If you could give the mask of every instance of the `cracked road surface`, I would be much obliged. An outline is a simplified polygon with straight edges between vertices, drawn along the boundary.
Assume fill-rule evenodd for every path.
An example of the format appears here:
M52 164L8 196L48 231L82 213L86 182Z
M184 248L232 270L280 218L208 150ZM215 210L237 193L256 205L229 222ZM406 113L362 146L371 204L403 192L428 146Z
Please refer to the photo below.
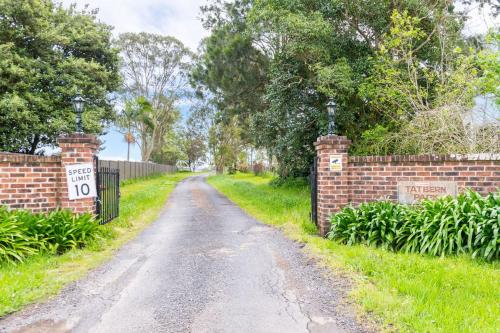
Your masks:
M44 303L32 306L23 311L0 320L0 332L98 332L237 332L287 332L362 332L363 330L341 305L344 295L345 283L326 276L326 272L303 253L299 244L285 238L280 231L264 225L250 217L205 182L204 176L195 176L182 181L172 193L161 216L137 238L119 250L114 258L81 280L66 287L59 295Z

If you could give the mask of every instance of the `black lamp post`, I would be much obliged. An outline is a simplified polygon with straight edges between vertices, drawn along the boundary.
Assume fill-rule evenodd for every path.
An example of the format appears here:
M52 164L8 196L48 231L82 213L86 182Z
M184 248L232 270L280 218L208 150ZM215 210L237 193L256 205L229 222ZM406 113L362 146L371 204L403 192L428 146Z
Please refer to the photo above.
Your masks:
M77 133L82 134L83 132L82 115L84 111L84 108L85 100L81 95L79 92L72 101L76 116Z
M336 110L336 104L334 100L332 99L331 98L327 104L328 118L328 135L332 135L336 134L334 132L335 128L334 117Z

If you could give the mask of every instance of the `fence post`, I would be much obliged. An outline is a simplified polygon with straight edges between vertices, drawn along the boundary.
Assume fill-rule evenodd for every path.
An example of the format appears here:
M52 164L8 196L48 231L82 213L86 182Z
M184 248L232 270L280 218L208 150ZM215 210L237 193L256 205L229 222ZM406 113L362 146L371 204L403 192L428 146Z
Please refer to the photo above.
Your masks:
M65 166L73 164L90 163L94 163L94 158L99 146L99 142L96 136L92 135L76 133L64 136L60 136L57 140L58 144L61 149L61 181L60 204L63 209L69 209L76 213L84 213L88 212L93 213L95 212L95 203L94 198L90 198L77 200L69 200L69 196L67 188L67 182Z
M318 220L319 232L321 236L325 236L328 232L330 227L330 218L331 214L339 210L349 203L348 169L349 167L348 160L348 151L351 141L344 136L328 135L317 138L315 143L318 160L317 165L317 190Z

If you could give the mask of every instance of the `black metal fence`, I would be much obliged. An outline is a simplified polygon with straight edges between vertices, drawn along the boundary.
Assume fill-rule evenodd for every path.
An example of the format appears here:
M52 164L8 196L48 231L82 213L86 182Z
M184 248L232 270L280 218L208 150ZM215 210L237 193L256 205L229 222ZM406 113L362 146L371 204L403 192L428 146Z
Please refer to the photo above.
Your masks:
M178 170L175 166L167 165L163 165L154 163L144 162L119 161L105 160L100 160L99 163L101 167L119 170L121 180L131 179L145 177L156 174L165 173L174 173Z
M139 178L162 173L174 173L178 170L175 166L155 164L156 163L138 162L120 161L100 160L95 156L97 197L96 202L96 212L98 220L100 224L105 224L111 221L115 218L119 216L120 200L120 180Z
M120 174L119 170L100 166L101 162L96 158L96 180L97 194L98 196L96 202L96 213L100 224L105 224L119 216L120 190Z
M318 196L317 189L317 165L318 161L316 156L313 163L311 167L310 177L309 178L311 190L311 219L317 226L318 222L317 215L317 200Z

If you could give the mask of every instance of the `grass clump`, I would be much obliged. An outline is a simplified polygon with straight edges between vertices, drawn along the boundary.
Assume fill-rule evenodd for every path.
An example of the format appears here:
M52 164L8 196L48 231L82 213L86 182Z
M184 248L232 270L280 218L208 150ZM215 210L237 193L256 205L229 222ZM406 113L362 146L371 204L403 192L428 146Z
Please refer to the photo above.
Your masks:
M410 253L430 254L436 256L469 254L474 258L481 258L487 260L498 260L500 256L500 195L491 193L486 198L472 191L468 191L455 198L447 197L432 201L427 199L417 205L405 205L389 202L374 202L361 204L358 208L347 207L331 217L331 229L327 238L349 245L360 244L380 247L393 251L399 251Z
M59 210L51 212L47 214L34 214L28 211L19 210L15 211L11 211L4 207L0 207L0 262L18 263L24 261L27 257L41 253L56 254L60 254L73 249L80 248L100 237L100 232L99 227L90 214L77 215L65 210Z

